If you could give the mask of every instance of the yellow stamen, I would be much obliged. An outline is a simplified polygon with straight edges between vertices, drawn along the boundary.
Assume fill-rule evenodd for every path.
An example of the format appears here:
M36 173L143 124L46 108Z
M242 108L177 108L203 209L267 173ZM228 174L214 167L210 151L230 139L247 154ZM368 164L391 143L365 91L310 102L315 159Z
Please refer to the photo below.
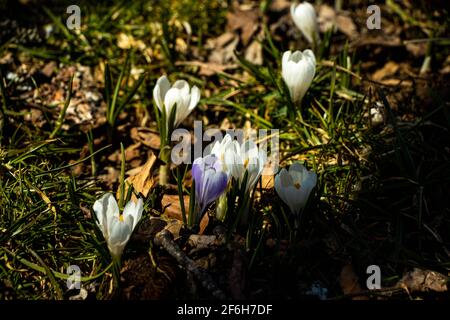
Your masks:
M296 189L300 189L301 186L300 183L296 182L298 183L295 183L294 185Z
M249 161L249 159L246 159L244 162L244 167L247 168Z
M119 221L124 222L123 214L120 214L119 217Z

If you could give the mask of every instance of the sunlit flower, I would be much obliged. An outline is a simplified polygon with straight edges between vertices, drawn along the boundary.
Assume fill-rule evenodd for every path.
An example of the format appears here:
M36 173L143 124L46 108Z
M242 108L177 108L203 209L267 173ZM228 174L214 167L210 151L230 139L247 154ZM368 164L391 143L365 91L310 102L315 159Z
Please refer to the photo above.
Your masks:
M319 31L317 17L314 7L308 2L303 2L297 5L293 3L291 6L291 15L294 22L296 26L297 26L309 43L315 44L319 42Z
M317 180L317 176L315 172L309 171L300 163L295 163L290 166L289 171L283 168L277 176L276 174L274 186L276 191L280 197L289 207L292 213L298 214L303 207L304 209L312 189L316 186Z
M284 52L282 59L282 76L289 90L293 102L300 102L303 98L306 92L310 86L314 77L316 69L316 60L313 51L308 49L302 52L298 51L293 52L289 51Z
M237 140L233 140L229 134L227 134L222 141L215 143L210 153L213 154L221 160L223 171L227 172L228 175L233 177L241 184L245 178L246 172L248 172L247 177L246 191L252 190L260 177L264 168L267 158L264 152L260 151L257 145L253 141L249 140L245 141L241 146Z
M261 176L266 162L267 158L263 151L259 149L257 144L250 140L246 140L241 146L239 155L241 160L241 163L233 168L237 169L232 173L235 178L241 183L242 183L246 174L246 170L248 172L246 188L246 191L252 190Z
M200 99L200 90L196 85L190 88L188 82L184 80L177 80L172 86L166 76L161 76L157 81L153 93L154 101L161 112L165 108L167 119L169 118L172 108L176 105L177 107L174 125L174 127L178 126L192 111L197 105Z
M133 231L142 216L143 208L143 202L140 198L137 203L129 201L121 214L116 200L112 194L107 193L94 203L93 208L95 212L98 226L102 232L104 237L107 242L109 250L114 258L120 258L127 243L128 242Z
M235 162L235 156L239 149L239 143L235 140L227 133L224 138L220 141L215 142L211 150L210 154L215 155L219 159L222 166L222 171L226 172L231 177L231 166L227 165Z
M202 158L196 158L192 166L192 175L195 182L195 194L196 204L199 208L198 215L200 216L204 213L208 206L210 204L218 198L226 189L228 181L228 176L222 169L221 161L215 155L208 155Z

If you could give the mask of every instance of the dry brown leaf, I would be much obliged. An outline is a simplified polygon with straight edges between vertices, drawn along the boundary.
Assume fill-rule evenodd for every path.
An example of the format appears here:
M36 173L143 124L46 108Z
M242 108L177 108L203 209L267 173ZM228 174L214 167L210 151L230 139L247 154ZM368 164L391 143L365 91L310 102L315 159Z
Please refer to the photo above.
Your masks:
M140 151L141 143L135 143L135 144L128 146L124 151L125 155L125 159L127 162L139 157L140 155Z
M209 215L207 214L205 214L202 218L200 222L200 226L199 226L200 228L199 233L200 235L204 234L204 232L207 227L209 223Z
M239 42L239 38L235 33L227 32L214 39L208 40L206 47L212 51L208 59L209 63L212 63L216 65L225 65L235 62L235 57L234 52Z
M226 32L216 38L210 39L207 40L207 44L206 47L210 49L224 48L232 42L234 42L236 38L237 38L235 34L231 32Z
M339 14L338 14L336 18L336 25L339 30L351 39L357 38L359 34L355 25L351 17L347 15Z
M395 74L399 69L399 65L393 61L389 61L380 69L379 69L373 73L372 78L375 81L380 81L389 76L391 76Z
M318 18L319 28L322 33L326 32L333 29L333 28L337 28L341 32L351 39L357 38L359 34L356 26L352 19L347 12L336 12L334 8L325 4L319 6L318 13Z
M175 219L182 221L182 212L178 195L170 195L164 194L161 202L164 209L164 213L167 217ZM209 218L208 214L205 214L200 222L200 229L199 234L203 234L209 222ZM189 205L189 196L183 196L186 213L188 215Z
M49 78L53 75L54 72L57 67L57 65L55 61L50 61L52 62L47 63L40 71L43 75Z
M255 40L248 46L248 47L245 52L245 59L256 65L262 65L263 63L262 47L261 43Z
M134 141L139 142L148 147L156 150L160 148L160 136L156 133L146 128L136 128L136 127L131 129L130 133L131 137Z
M286 0L272 0L270 4L270 11L278 12L281 11L288 9L291 5L290 1Z
M335 26L336 13L334 9L330 6L325 4L319 6L318 11L318 18L319 30L323 33L333 29Z
M405 47L407 51L411 53L413 56L418 57L424 57L426 53L427 47L427 43L425 42L421 42L423 43L406 43Z
M263 175L261 176L262 182L262 188L265 189L272 189L274 186L274 175Z
M132 185L136 193L141 193L146 198L150 191L153 187L155 182L152 173L152 168L156 160L156 156L150 151L147 162L142 166L134 169L130 172L134 174L126 179L126 186L125 195L127 192L128 185ZM138 201L133 193L132 200Z
M240 35L243 45L246 46L257 29L259 24L260 13L259 8L254 8L247 10L243 10L240 8L236 8L231 12L227 12L227 30L240 32Z
M175 219L182 221L182 212L180 204L179 196L177 195L170 195L164 194L161 202L164 209L164 213L167 217ZM189 196L184 196L184 204L186 211L187 212L189 208Z
M121 172L113 167L109 166L110 167L106 167L107 173L102 175L100 175L99 174L98 179L104 182L110 188L118 181L120 173Z
M339 280L341 288L344 294L347 295L355 294L363 291L358 281L358 277L355 273L352 265L351 264L347 264L342 268ZM368 297L356 296L352 299L355 300L366 300L367 298Z
M44 118L43 113L41 110L32 108L29 113L25 114L24 116L24 120L32 122L35 126L39 128L43 127L46 123L45 116Z
M227 70L232 69L234 69L238 66L235 64L228 64L226 65L213 62L190 61L179 61L175 63L178 67L178 65L191 66L200 67L199 74L202 75L206 76L210 76L214 75L218 73L223 73ZM227 75L231 77L233 76L229 75Z
M444 292L448 291L447 282L449 281L449 277L437 272L429 270L423 270L416 267L414 270L405 274L402 278L397 284L396 287L400 287L407 288L411 292L427 292L431 291L438 292Z

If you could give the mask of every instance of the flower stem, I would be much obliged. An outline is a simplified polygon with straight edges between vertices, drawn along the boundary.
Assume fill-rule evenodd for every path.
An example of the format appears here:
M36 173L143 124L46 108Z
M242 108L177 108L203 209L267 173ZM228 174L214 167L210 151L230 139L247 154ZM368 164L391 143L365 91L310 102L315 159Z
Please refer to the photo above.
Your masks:
M161 145L160 154L160 158L164 163L160 168L160 174L159 172L160 178L160 184L161 186L165 186L168 184L169 180L170 159L170 144L166 142L163 142L165 143Z
M114 285L114 290L117 290L120 286L120 278L121 262L121 258L120 256L118 257L113 257L113 265L112 270Z
M168 176L169 168L169 164L164 164L166 165L161 165L160 170L160 174L159 172L160 177L159 182L161 186L165 186L168 184L169 178L168 180L169 174Z

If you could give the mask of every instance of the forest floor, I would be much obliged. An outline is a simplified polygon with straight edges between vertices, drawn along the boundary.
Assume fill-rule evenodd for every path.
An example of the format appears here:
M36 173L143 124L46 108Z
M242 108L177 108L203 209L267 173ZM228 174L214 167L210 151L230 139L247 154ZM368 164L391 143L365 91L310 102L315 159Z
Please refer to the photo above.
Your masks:
M346 1L341 9L332 1L315 2L322 40L314 79L300 107L293 108L283 94L281 75L281 58L283 51L308 49L308 44L292 21L289 1L212 0L128 1L80 1L81 29L71 30L66 26L68 1L14 1L0 1L0 67L1 75L0 144L0 299L134 299L211 298L211 293L194 273L153 240L161 229L169 230L181 251L229 298L300 299L449 299L448 281L450 274L450 111L449 107L450 45L447 1L380 1L381 29L367 29L367 1ZM201 120L204 128L259 130L280 129L280 168L299 160L318 173L318 181L301 221L297 238L290 237L286 207L273 189L273 177L263 177L257 188L250 211L252 219L247 228L240 228L229 242L219 238L224 226L214 218L212 207L198 235L184 235L177 184L173 176L167 187L158 186L160 139L153 106L153 87L162 74L194 84L201 89L201 102L182 124L192 132L194 120ZM121 143L124 147L126 178L134 182L136 191L144 198L144 215L124 252L119 291L114 290L109 251L94 219L93 204L104 192L118 193L121 175ZM113 85L122 74L116 97L124 105L114 122L107 118L106 65L111 70ZM82 278L82 290L67 290L68 266L79 266ZM381 290L368 290L366 282L374 265L381 271ZM190 173L182 189L189 200ZM140 79L143 83L133 92Z

